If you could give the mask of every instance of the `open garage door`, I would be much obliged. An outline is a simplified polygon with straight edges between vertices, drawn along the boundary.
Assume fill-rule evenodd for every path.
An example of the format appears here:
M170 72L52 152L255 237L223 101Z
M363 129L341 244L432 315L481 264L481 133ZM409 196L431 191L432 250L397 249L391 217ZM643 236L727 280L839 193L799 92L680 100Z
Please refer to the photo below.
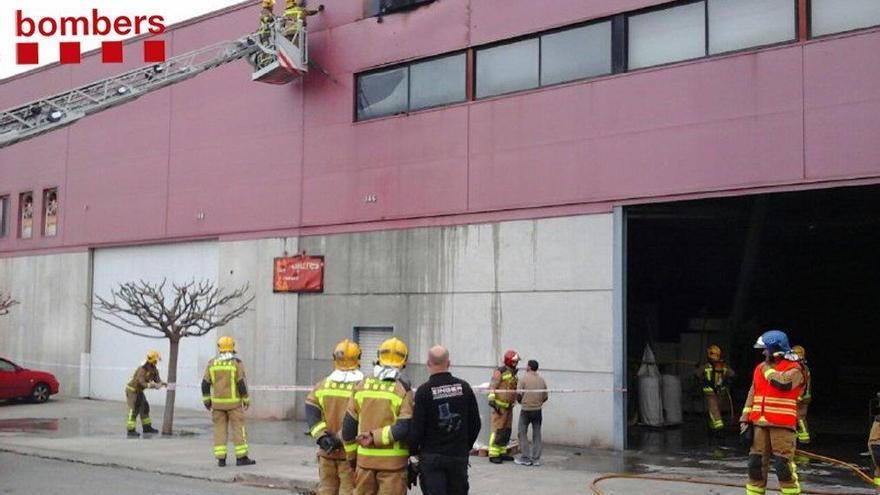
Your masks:
M815 449L856 461L863 450L869 424L868 402L880 390L880 363L875 352L880 319L880 186L864 186L639 206L627 208L627 355L630 365L629 387L637 392L636 369L646 343L653 347L662 373L680 376L685 423L680 427L657 430L632 426L628 429L629 447L671 450L736 445L736 427L725 414L726 430L716 441L709 438L701 391L694 372L705 360L705 347L713 343L721 346L726 361L739 375L732 388L733 417L738 418L749 386L751 372L762 356L751 346L763 330L777 328L787 331L793 344L804 345L813 375L813 400L809 417ZM630 425L634 424L638 404L629 402Z
M216 281L218 276L218 247L216 242L195 242L187 243L102 249L94 252L94 293L106 296L122 282L141 280L160 283L165 277L170 287L172 281L181 283L194 279ZM99 321L93 321L90 363L90 397L112 400L124 400L124 386L137 366L143 361L148 350L157 349L164 358L159 367L163 379L167 378L168 341L141 338L121 331ZM203 337L182 339L178 365L178 383L185 385L198 385L207 362L215 353L216 334L212 332ZM197 387L178 388L176 403L180 407L201 408L201 392ZM150 393L149 402L156 404L164 404L165 393Z

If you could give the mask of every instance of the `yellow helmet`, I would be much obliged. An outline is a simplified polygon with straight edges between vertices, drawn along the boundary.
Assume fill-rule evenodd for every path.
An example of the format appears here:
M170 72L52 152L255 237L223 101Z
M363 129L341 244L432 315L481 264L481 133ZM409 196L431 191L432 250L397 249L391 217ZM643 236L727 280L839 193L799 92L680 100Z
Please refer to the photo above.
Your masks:
M154 365L159 361L161 360L161 358L159 352L155 350L151 350L147 353L146 360L147 362Z
M408 354L408 349L405 343L393 337L384 341L380 346L378 352L378 363L383 366L388 366L402 368L406 365Z
M333 353L333 358L336 369L343 371L348 371L357 369L360 365L361 354L361 350L358 344L348 339L345 339L337 344Z
M235 352L235 341L232 337L228 336L223 336L218 339L217 343L218 351L222 353L225 352Z
M798 355L801 360L805 360L806 355L804 347L803 347L799 345L796 345L792 347L792 352L793 352Z
M721 350L719 346L713 344L709 346L706 350L706 354L709 361L714 362L721 360Z
M262 7L267 9L271 9L273 8L275 4L275 0L262 0Z
M298 0L286 0L286 4L287 8L297 7L300 6L300 1Z

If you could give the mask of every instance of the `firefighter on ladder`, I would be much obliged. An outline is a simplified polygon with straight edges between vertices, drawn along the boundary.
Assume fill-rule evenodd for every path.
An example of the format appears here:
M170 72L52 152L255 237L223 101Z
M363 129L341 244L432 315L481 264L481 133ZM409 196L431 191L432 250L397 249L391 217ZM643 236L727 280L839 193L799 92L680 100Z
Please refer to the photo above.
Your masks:
M723 361L720 347L716 345L710 345L706 350L707 362L703 368L697 371L703 385L702 389L705 400L709 430L719 435L724 427L724 421L721 410L722 401L726 400L728 404L731 404L729 387L735 375L734 371Z
M805 349L799 345L792 346L792 351L799 356L804 375L804 385L803 390L798 400L798 416L797 435L798 443L803 444L809 444L811 440L807 419L809 404L811 403L812 381L811 371L807 363Z
M140 417L143 434L158 433L152 426L152 422L149 414L150 408L144 393L144 389L156 389L168 385L160 379L157 363L161 360L158 351L152 350L147 353L145 361L134 372L125 389L128 408L127 427L127 437L136 439L139 435L136 430L137 418Z
M343 422L342 436L347 457L354 472L354 495L405 495L408 487L408 467L409 453L405 440L409 434L414 398L410 385L402 378L401 373L407 362L408 350L406 345L397 338L391 338L382 343L378 351L378 360L372 377L366 378L355 386Z
M515 401L518 382L517 375L517 367L520 357L515 350L509 350L504 353L503 365L494 371L490 382L488 399L490 408L492 408L491 419L491 427L488 452L490 463L499 464L506 460L511 461L515 459L508 454L508 443L511 437L512 431L513 406Z
M237 466L252 465L256 462L248 457L247 435L244 423L244 411L251 405L246 383L245 369L241 361L236 355L235 342L232 337L222 336L217 341L218 355L208 363L201 385L204 407L211 411L214 430L214 453L220 467L226 466L228 433L231 429Z
M346 339L337 344L332 355L336 369L328 376L317 383L306 399L306 415L311 435L318 443L319 477L318 495L351 495L353 488L353 472L346 458L341 437L342 425L354 387L364 379L363 374L360 370L361 351L359 345L351 340Z
M304 6L305 0L286 0L286 8L283 13L283 17L285 21L285 29L284 36L296 44L297 33L307 25L307 17L315 15L324 10L324 4L319 5L318 9L308 9Z
M744 438L751 446L748 461L748 481L746 485L746 495L762 495L766 493L768 471L772 461L778 479L781 492L786 495L797 495L801 493L794 457L796 446L796 436L798 400L804 385L804 374L797 355L792 352L786 333L778 330L771 330L764 333L757 341L754 347L763 350L765 361L757 365L753 374L753 380L740 421Z

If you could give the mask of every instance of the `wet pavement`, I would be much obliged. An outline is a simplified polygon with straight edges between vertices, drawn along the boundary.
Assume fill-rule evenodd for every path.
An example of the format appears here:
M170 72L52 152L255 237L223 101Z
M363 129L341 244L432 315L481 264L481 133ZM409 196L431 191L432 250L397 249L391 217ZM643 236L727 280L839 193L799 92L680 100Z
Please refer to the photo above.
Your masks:
M9 450L83 462L102 464L111 463L149 471L184 474L219 481L247 480L249 475L267 485L286 481L292 484L313 483L316 478L313 441L306 435L306 426L303 422L248 419L248 442L260 462L254 471L218 472L205 452L209 450L212 428L207 411L178 409L175 416L175 434L172 438L153 436L134 441L124 439L125 404L112 402L54 398L48 404L0 403L0 450ZM716 480L739 484L744 482L746 453L738 444L738 436L732 431L721 440L709 442L700 427L684 426L670 429L631 428L630 443L638 447L622 452L609 450L546 446L542 468L525 468L513 465L492 466L483 458L472 458L472 493L495 493L494 485L502 486L512 479L522 478L522 493L568 493L590 493L586 485L600 473L660 474ZM799 471L805 486L849 494L872 493L851 474L840 468L809 461L801 464ZM646 482L613 480L605 483L607 493L729 493L723 490L708 492L704 486L685 490L670 483L644 488ZM867 467L869 460L859 457L854 437L843 444L854 449L849 459ZM811 450L832 456L835 449L822 447L832 437L826 437ZM157 425L161 424L162 407L155 407L151 415ZM149 450L168 455L164 460L150 457ZM138 449L130 448L137 441Z

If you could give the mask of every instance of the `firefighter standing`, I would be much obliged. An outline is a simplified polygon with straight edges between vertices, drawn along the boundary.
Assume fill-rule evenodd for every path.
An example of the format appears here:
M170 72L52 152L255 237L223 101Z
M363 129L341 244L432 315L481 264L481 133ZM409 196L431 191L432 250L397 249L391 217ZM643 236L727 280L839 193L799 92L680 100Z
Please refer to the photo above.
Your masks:
M731 404L729 387L735 375L734 371L722 360L720 347L716 345L710 345L706 350L707 362L702 369L697 370L698 375L702 381L702 389L705 400L709 430L717 434L721 432L725 426L723 416L721 412L721 405L724 401Z
M341 437L342 424L355 385L363 380L363 373L359 370L361 351L357 343L346 339L337 344L333 353L335 371L317 383L306 400L306 414L311 436L315 439L318 445L319 479L318 495L351 495L353 488L353 472L346 458Z
M767 479L771 458L783 494L796 495L801 493L796 467L793 461L796 446L797 400L803 390L804 375L797 355L792 352L786 334L777 330L766 331L757 341L754 348L762 349L766 360L755 367L753 380L740 421L745 438L750 439L751 446L748 462L748 482L746 486L746 495L763 495L766 491Z
M372 377L366 378L355 386L344 418L342 435L348 460L351 466L356 469L354 495L403 495L407 492L409 452L404 439L408 437L413 410L413 393L408 383L402 379L401 373L407 362L408 350L406 345L397 338L391 338L382 343L378 351L378 361Z
M324 4L320 5L317 9L308 9L302 5L305 0L286 0L286 8L283 13L283 17L285 21L285 37L293 41L297 33L301 28L306 26L306 20L308 16L315 15L324 10Z
M804 376L804 386L801 394L798 400L798 414L797 437L799 443L804 444L809 444L811 440L807 419L809 405L811 401L812 383L811 371L807 363L805 355L805 349L799 345L792 346L792 351L798 355Z
M250 399L247 391L245 370L241 360L236 357L235 342L232 337L222 336L217 341L218 355L208 363L201 385L203 403L207 409L211 411L214 428L214 453L220 467L226 466L228 429L232 431L233 440L237 466L252 465L256 462L248 457L247 437L244 422L244 411L249 407Z
M152 422L149 414L150 408L144 393L144 389L157 389L167 384L161 380L156 364L161 360L158 351L152 350L147 353L146 359L143 364L136 369L126 386L125 392L128 407L127 428L127 437L136 438L140 435L136 432L137 418L140 417L143 434L158 433L152 426Z
M490 382L488 399L489 405L492 409L491 418L491 430L489 440L489 461L498 465L504 461L511 461L515 459L508 454L508 445L512 432L513 407L516 399L516 392L518 383L517 374L517 367L520 357L516 351L509 350L504 353L503 365L494 371Z
M260 20L260 25L257 32L262 42L264 43L268 42L271 31L271 28L274 21L274 10L275 0L262 0L262 7L259 20Z
M869 449L874 465L874 482L875 490L880 494L880 415L874 417L875 418L870 432L868 444Z

